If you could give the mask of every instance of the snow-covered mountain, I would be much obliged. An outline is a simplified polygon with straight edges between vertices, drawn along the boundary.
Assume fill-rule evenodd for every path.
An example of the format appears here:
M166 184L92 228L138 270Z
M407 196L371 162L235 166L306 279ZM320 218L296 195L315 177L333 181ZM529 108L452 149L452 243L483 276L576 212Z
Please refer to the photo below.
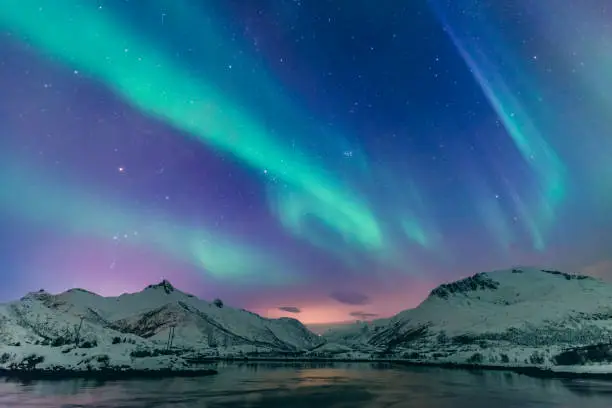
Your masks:
M390 318L356 324L327 332L323 337L330 343L345 345L362 352L416 359L485 364L544 365L564 364L573 358L579 363L588 361L591 357L584 357L593 347L606 355L590 361L612 362L612 349L606 346L612 342L612 285L588 276L567 274L556 271L522 268L478 274L452 283L440 285L416 308L404 311Z
M0 306L0 369L39 368L55 368L75 370L109 366L131 368L142 366L156 368L183 367L187 364L181 357L188 353L200 355L227 355L255 351L284 353L299 352L319 345L322 341L320 337L309 331L297 320L288 318L268 319L247 311L227 307L219 300L208 302L174 288L169 282L165 280L158 284L149 286L140 292L113 297L103 297L82 289L74 289L55 295L43 291L30 293L17 301ZM33 367L31 361L38 361Z
M523 268L476 274L471 277L439 286L416 308L404 311L390 318L355 324L329 331L322 337L311 332L295 319L267 319L250 312L227 307L219 300L208 302L176 289L167 281L149 286L140 292L113 297L103 297L81 289L74 289L55 295L42 291L28 294L18 301L0 305L0 370L56 372L138 371L142 370L184 372L192 370L191 361L209 357L364 359L387 359L439 364L462 364L516 367L537 367L564 373L612 373L612 285L591 277L544 270Z

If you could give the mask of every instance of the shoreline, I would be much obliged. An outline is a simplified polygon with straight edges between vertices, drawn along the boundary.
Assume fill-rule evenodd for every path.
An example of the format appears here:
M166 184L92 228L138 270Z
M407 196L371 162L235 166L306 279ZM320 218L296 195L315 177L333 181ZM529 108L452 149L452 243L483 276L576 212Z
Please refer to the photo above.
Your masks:
M0 369L0 378L23 380L46 380L87 379L104 381L109 380L140 379L155 379L179 377L198 377L218 374L218 371L213 369L201 369L179 370L168 369L152 370L143 369L131 370L124 370L108 368L107 369L87 370L51 369L38 369L22 370Z
M472 371L501 371L510 372L535 378L556 379L598 379L612 381L612 372L592 372L564 371L563 367L571 368L583 366L556 366L558 370L551 367L523 366L510 366L462 363L420 361L396 359L363 359L303 358L281 358L277 357L259 358L246 357L240 358L219 358L200 359L196 362L192 362L192 366L221 363L245 363L249 364L270 363L290 364L295 363L322 363L326 364L343 363L380 363L408 367L425 367ZM210 368L195 368L182 370L172 369L120 369L107 368L92 370L48 369L34 369L22 370L0 369L0 378L23 380L44 380L87 379L104 381L138 379L151 379L201 377L218 374L218 370Z
M563 371L563 368L580 367L583 366L555 366L558 370L553 369L550 367L498 365L463 363L421 361L397 359L349 359L317 358L271 358L217 358L203 361L202 359L201 364L222 362L231 363L264 363L269 362L280 363L385 363L411 367L433 367L458 370L475 371L505 371L537 378L560 379L579 379L579 378L612 380L612 365L609 373L593 372Z
M586 372L566 371L562 371L561 367L573 367L571 366L554 366L560 368L559 372L548 367L526 366L511 366L489 365L482 365L466 363L455 363L447 362L443 363L425 362L416 362L394 361L397 365L412 366L439 367L439 368L465 370L470 371L504 371L524 375L535 378L560 379L572 379L583 378L612 380L612 372L606 373Z

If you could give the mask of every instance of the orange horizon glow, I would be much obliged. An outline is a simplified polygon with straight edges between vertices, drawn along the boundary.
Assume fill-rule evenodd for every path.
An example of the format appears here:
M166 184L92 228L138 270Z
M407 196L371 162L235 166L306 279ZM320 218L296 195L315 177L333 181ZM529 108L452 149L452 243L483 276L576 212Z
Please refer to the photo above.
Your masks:
M370 304L362 305L347 305L328 298L322 300L305 303L298 302L290 305L301 309L300 313L293 313L281 310L277 307L265 307L253 308L252 311L265 317L272 318L288 317L296 319L308 326L325 325L339 325L352 323L358 321L368 321L390 317L404 310L414 308L426 298L433 286L425 282L420 282L417 284L413 283L408 290L395 288L394 293L380 293L372 296ZM377 315L365 319L350 314L357 311Z

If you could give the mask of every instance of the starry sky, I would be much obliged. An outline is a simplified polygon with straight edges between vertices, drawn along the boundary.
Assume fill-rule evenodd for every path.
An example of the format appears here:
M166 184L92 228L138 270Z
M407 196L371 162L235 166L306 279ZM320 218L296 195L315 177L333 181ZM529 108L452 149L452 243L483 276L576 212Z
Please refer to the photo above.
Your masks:
M363 320L390 315L419 303L435 285L482 271L521 265L535 265L612 277L612 75L612 7L607 0L561 1L428 0L262 0L252 1L4 0L0 9L0 219L0 300L11 300L40 287L53 292L79 286L107 296L133 291L165 278L185 291L273 317L292 316L310 324Z

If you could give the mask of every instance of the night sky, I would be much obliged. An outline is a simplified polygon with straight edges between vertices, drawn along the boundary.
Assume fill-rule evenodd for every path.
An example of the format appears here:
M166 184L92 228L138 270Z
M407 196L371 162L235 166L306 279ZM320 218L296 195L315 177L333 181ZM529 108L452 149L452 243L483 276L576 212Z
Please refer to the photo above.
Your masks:
M107 296L134 291L165 278L183 290L272 317L291 316L310 324L387 316L419 303L436 284L484 271L526 264L612 277L612 6L608 0L447 0L225 0L221 1L155 0L0 0L0 300L12 300L40 287L53 292L79 286Z

